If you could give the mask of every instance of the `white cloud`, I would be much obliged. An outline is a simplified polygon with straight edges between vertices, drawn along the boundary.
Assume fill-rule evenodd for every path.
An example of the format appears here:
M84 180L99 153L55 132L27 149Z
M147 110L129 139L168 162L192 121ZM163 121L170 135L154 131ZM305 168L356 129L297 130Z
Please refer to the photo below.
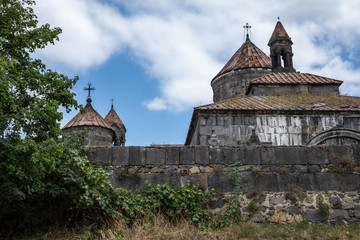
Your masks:
M357 43L360 39L360 29L357 25L360 20L360 2L350 0L302 0L292 1L260 0L256 1L234 0L225 1L221 0L146 0L109 0L105 1L95 0L38 0L36 11L39 18L63 29L60 42L39 53L51 61L60 63L76 70L84 70L103 63L113 55L125 48L130 49L150 74L158 80L160 95L143 103L151 110L167 110L178 111L210 102L212 98L210 81L243 42L243 25L248 21L252 27L251 36L255 44L265 52L269 52L267 43L276 23L276 17L280 16L283 23L294 43L294 64L298 71L315 73L345 81L343 89L360 96L359 84L360 68L354 61L359 61L357 56L360 50Z
M62 1L54 0L38 0L35 9L41 23L48 22L53 26L60 27L63 31L60 36L60 41L53 46L49 46L45 49L38 52L38 55L46 57L51 61L63 64L72 69L83 70L103 63L120 47L116 32L112 27L113 19L120 23L121 17L114 9L109 6L103 5L93 0L66 0Z
M162 99L158 98L154 98L153 100L148 102L144 102L145 105L151 110L167 110L168 107L167 106L166 102Z

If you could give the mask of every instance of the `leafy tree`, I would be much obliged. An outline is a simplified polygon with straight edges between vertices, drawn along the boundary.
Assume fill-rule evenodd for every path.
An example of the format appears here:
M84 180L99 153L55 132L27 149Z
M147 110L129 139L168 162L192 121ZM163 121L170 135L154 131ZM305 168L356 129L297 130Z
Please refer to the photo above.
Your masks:
M54 44L62 30L58 28L51 29L48 24L38 27L38 22L32 8L30 6L36 3L32 0L2 0L0 3L0 27L1 99L0 108L1 124L0 133L1 139L13 138L18 138L22 135L35 141L40 142L50 138L55 138L60 134L60 130L58 122L62 119L62 114L57 111L61 104L69 111L71 107L78 105L74 98L74 94L70 90L79 78L76 77L72 79L47 69L45 65L38 59L33 59L31 55L38 49L44 48L49 43Z
M139 217L152 216L156 213L161 213L170 219L184 218L197 224L209 225L211 212L205 209L206 205L212 197L212 193L205 193L198 187L189 184L177 190L166 185L150 186L144 194L137 194L124 189L115 189L107 179L108 175L102 169L94 168L84 154L86 150L81 136L67 136L66 141L58 141L61 130L58 122L63 118L58 109L62 105L68 112L73 107L78 107L71 90L79 78L71 78L47 69L40 60L32 58L32 53L57 40L61 30L57 28L51 28L48 24L37 26L38 22L31 6L36 3L32 0L0 0L0 224L0 238L12 238L11 233L34 231L43 226L47 227L53 223L63 224L77 222L81 220L90 221L92 225L108 218L121 217L126 223L131 224ZM234 205L226 216L238 216L239 212ZM221 226L230 221L222 218Z
M36 218L47 222L47 218L61 220L73 215L79 216L90 213L97 217L117 215L111 206L113 186L107 181L105 172L92 167L84 154L84 149L78 140L69 138L67 142L59 142L58 138L61 133L59 122L62 118L62 113L58 112L58 107L63 106L68 112L73 107L78 108L77 103L71 90L79 78L71 78L50 70L39 60L32 57L33 53L58 39L61 29L57 28L52 28L47 24L40 26L31 6L36 3L32 0L0 0L0 194L0 229L23 229L31 225L37 225Z
M62 119L62 114L56 110L63 105L68 112L71 107L77 107L77 103L74 99L74 94L70 90L79 78L72 79L47 69L40 60L32 58L31 54L58 39L58 34L62 31L58 28L51 29L48 24L38 27L36 18L31 7L35 2L31 0L1 0L0 5L0 94L1 98L0 105L0 178L1 182L0 188L2 193L1 200L11 200L14 195L20 199L35 191L39 184L38 180L44 177L44 174L51 172L55 165L55 158L62 152L57 147L55 139L59 136L61 130L58 122Z

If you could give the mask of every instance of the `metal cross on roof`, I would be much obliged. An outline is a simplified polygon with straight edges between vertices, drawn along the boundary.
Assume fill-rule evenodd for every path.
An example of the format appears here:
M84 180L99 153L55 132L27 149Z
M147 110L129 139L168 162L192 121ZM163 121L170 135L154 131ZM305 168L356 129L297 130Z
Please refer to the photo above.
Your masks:
M111 103L111 108L113 108L113 104L114 100L113 98L110 99Z
M90 91L94 91L95 89L95 87L91 87L91 83L89 81L88 86L88 88L84 88L85 91L88 91L88 98L91 98Z
M242 27L245 29L246 29L246 34L248 34L248 32L251 27L247 22L245 26Z

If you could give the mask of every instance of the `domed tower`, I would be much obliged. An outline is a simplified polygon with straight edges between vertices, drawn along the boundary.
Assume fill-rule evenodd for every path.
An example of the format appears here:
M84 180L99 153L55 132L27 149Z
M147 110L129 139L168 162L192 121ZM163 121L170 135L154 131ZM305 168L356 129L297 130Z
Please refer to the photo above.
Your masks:
M238 96L244 96L251 80L264 75L270 73L272 68L271 63L271 59L260 49L256 45L252 43L247 32L246 36L246 40L242 45L230 59L218 74L212 79L211 84L213 91L213 101L217 102L221 100L232 98ZM243 27L249 30L250 26L247 24Z
M87 134L85 137L85 145L93 147L109 147L113 145L113 138L115 133L111 126L94 110L91 104L92 100L91 101L90 91L95 89L96 88L91 88L91 84L89 82L89 87L84 89L89 91L89 94L87 99L87 103L84 109L84 113L79 112L76 116L65 125L62 130L65 135L68 133L73 132L85 130L89 132Z
M111 109L105 118L105 121L111 126L115 133L114 138L114 146L125 146L126 138L126 131L127 131L123 123L120 118L117 114L114 109L113 104L111 105Z
M280 21L278 21L267 45L270 47L270 55L272 64L272 68L273 72L297 72L293 67L293 58L292 45L293 43L290 38L285 29Z

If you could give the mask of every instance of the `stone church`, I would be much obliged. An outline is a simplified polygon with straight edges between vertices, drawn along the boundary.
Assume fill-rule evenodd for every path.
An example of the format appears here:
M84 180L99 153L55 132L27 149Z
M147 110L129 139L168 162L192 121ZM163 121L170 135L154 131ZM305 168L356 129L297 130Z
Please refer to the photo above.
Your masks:
M194 108L192 117L186 140L185 145L225 145L232 146L250 143L276 145L307 145L360 143L360 98L340 95L339 90L342 81L307 73L300 73L294 69L293 62L292 41L282 24L278 21L268 43L270 50L270 58L250 40L248 33L245 41L211 82L214 103Z
M95 111L91 104L92 100L90 95L90 91L96 88L91 88L91 84L89 82L89 87L84 89L89 91L86 107L85 105L84 110L84 114L80 112L64 126L62 130L65 135L70 132L73 132L85 130L88 131L85 137L85 146L100 147L125 146L126 138L126 130L125 126L115 111L112 103L109 113L103 119L100 114Z

